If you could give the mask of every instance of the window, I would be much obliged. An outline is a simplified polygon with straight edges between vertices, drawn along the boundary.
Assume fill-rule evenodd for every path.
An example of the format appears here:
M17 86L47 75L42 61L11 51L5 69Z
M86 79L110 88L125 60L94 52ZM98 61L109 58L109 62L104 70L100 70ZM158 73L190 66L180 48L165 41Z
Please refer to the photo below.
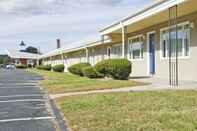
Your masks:
M30 60L27 60L28 65L29 64L33 64L33 60L32 59L28 59Z
M16 64L20 64L20 60L18 59L16 59L15 62Z
M108 47L107 50L107 54L108 58L111 58L111 47Z
M111 50L114 57L121 57L122 55L122 50L121 45L117 44L119 45L115 45L111 47L113 48Z
M129 59L143 59L143 36L137 36L137 37L130 39L129 38L128 45L128 55Z
M190 31L189 24L181 24L183 25L178 25L177 29L177 33L174 27L162 30L161 33L161 45L162 57L164 58L168 58L169 56L169 48L171 48L171 57L175 57L176 55L176 45L177 47L177 52L179 57L185 57L189 56L189 52L190 38ZM177 39L176 40L176 36L177 34ZM171 42L171 46L170 44Z

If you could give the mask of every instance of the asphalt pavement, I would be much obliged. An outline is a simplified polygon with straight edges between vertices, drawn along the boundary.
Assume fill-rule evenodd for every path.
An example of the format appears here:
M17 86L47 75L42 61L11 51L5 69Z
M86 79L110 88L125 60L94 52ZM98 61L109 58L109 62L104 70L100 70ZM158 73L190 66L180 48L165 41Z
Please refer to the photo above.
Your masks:
M34 74L28 73L22 70L8 70L0 69L0 131L56 131L54 122L55 118L53 114L50 110L50 105L46 96L43 91L39 88L37 82L43 78Z

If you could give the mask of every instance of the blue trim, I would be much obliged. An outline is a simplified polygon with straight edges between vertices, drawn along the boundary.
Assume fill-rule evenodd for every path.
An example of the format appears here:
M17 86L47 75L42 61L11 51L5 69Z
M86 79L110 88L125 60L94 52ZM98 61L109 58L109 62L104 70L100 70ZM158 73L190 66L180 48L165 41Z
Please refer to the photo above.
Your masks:
M149 57L150 59L149 63L150 61L149 66L150 74L153 75L155 74L155 43L156 45L155 41L156 37L155 39L155 33L151 34L149 36Z

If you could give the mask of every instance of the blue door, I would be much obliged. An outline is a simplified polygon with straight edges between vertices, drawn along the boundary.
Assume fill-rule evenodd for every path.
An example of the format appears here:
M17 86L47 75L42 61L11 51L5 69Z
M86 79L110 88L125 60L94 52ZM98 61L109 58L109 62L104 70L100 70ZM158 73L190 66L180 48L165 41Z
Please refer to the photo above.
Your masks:
M155 38L155 33L151 34L149 36L149 63L150 61L149 66L150 74L153 75L155 74L155 41L156 43Z

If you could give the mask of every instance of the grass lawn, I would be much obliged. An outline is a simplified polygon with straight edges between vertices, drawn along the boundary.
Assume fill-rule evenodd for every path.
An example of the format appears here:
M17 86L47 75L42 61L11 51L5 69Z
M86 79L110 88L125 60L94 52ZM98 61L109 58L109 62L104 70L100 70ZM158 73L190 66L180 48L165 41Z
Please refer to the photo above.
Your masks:
M38 70L34 69L36 70L30 70L30 72L36 73L41 75L44 76L45 80L41 81L40 83L42 87L48 91L48 93L52 94L65 93L70 92L87 91L101 89L110 89L115 88L130 87L135 86L144 85L144 83L134 82L135 81L119 80L111 80L91 79L83 77L81 77L67 73L59 73L47 71Z
M100 94L87 95L81 96L74 96L62 98L57 100L58 106L59 104L64 114L68 121L70 128L74 131L197 131L197 92L193 91L168 91L164 92L151 92L129 93Z

